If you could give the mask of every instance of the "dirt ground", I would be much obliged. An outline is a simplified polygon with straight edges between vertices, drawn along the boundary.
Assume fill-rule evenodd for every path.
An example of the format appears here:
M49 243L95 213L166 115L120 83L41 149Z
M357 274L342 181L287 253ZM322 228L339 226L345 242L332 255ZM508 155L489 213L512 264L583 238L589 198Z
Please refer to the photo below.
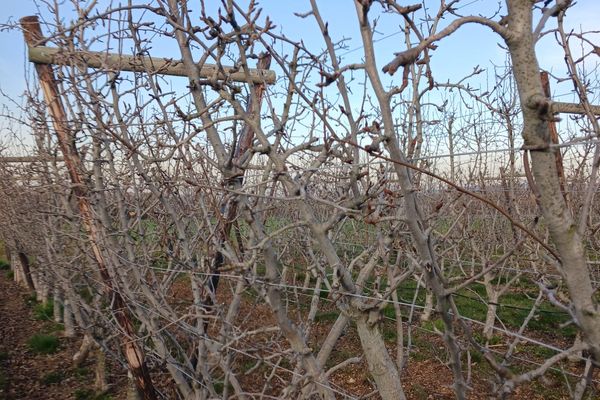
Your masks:
M80 339L71 339L63 336L59 326L52 321L43 321L35 318L33 308L34 300L27 291L19 287L6 276L6 271L0 271L0 400L73 399L77 400L110 399L116 400L123 397L112 394L98 397L93 391L94 373L91 361L76 369L72 367L72 357L80 346ZM52 354L39 354L31 350L27 343L35 334L44 334L56 336L59 340L58 350Z
M80 346L80 339L71 339L63 336L59 325L51 321L38 320L34 312L35 301L25 289L19 287L7 277L5 271L0 271L0 400L37 399L114 400L125 399L125 378L122 371L108 371L109 383L113 385L111 391L99 396L93 391L94 375L94 359L90 360L80 368L72 368L72 357ZM408 399L453 399L452 376L447 368L440 368L440 361L428 358L421 359L416 358L410 362L402 377ZM373 386L369 378L366 365L362 361L332 375L332 383L353 393L373 398ZM557 388L547 387L550 381L519 387L512 395L511 399L560 399L569 397ZM40 333L53 335L59 338L59 350L52 354L40 354L31 350L28 342L32 336ZM479 376L473 381L469 399L487 399L491 397L488 383L478 372L475 365L473 373ZM272 318L268 311L251 304L245 304L246 309L240 315L252 316L251 320L263 322ZM340 356L348 354L360 344L354 334L347 334L336 347ZM177 398L169 385L169 378L161 371L154 371L153 375L169 398ZM324 334L330 323L321 323L314 327L313 335ZM430 346L444 348L439 338L429 338ZM258 312L263 318L255 318ZM247 379L255 379L260 377L252 376Z

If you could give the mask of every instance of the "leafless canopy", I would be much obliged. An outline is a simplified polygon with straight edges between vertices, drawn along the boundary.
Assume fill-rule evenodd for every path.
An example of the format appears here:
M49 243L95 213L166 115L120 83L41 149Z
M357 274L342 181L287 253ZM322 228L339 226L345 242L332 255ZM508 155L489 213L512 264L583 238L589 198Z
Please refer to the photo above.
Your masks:
M600 159L598 114L597 34L565 29L574 1L508 0L483 16L463 0L407 5L391 0L356 0L339 6L355 8L354 27L360 46L352 49L330 26L318 1L310 0L295 15L295 23L321 34L319 44L292 37L255 2L162 0L106 6L75 1L40 3L45 14L19 21L35 67L29 76L26 107L14 119L31 135L22 146L0 146L0 238L9 255L16 280L36 291L39 301L54 300L56 321L64 323L65 335L83 342L73 361L78 366L91 354L102 373L106 356L127 370L137 393L146 399L415 398L424 393L445 398L507 397L518 387L527 397L544 396L548 386L571 398L598 398L600 347L598 178ZM508 55L505 67L475 68L456 81L440 80L435 57L455 36L472 23L492 33ZM541 74L535 47L539 40L553 41L564 54L566 75ZM380 51L377 23L384 18L395 20L394 55L387 60ZM574 89L573 103L553 101L549 85L568 84ZM112 377L99 373L98 390L107 390ZM486 74L488 87L476 87Z

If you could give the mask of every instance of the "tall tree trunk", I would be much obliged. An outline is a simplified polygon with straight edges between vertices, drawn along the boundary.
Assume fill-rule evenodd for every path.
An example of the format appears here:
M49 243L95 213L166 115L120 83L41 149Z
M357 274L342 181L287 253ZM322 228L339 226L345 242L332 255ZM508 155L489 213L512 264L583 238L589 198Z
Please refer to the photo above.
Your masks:
M385 89L378 71L376 63L372 31L368 18L368 9L360 0L355 0L355 6L359 21L365 56L365 69L378 101L380 107L385 147L388 151L392 160L397 160L393 167L398 179L404 199L406 222L416 249L420 259L419 267L424 275L427 286L437 299L437 309L444 323L445 328L443 337L450 356L449 365L453 372L455 393L458 399L465 399L467 387L462 370L461 357L461 349L455 334L454 326L455 308L451 294L446 292L442 274L434 248L434 241L423 214L418 200L415 194L415 186L410 172L406 166L408 161L399 144L393 121L390 95Z
M519 93L524 124L523 135L525 146L531 152L531 168L540 197L541 210L552 239L556 246L561 259L560 266L571 296L573 309L579 326L583 333L583 339L589 345L596 360L600 360L600 311L597 302L594 298L594 292L587 267L583 239L577 231L577 226L562 194L555 153L551 146L551 135L549 122L552 118L551 102L545 95L540 77L539 68L535 52L535 41L532 31L532 11L533 1L507 0L509 33L506 40L512 60L513 70Z

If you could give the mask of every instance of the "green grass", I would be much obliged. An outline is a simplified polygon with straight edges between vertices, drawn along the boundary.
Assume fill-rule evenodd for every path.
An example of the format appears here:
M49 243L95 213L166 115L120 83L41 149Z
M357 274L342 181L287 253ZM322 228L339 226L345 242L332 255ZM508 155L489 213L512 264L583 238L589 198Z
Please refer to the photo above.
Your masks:
M89 389L76 389L73 394L75 399L78 400L95 400L95 393L93 390Z
M295 272L295 277L297 282L302 282L304 281L306 277L306 273L304 272ZM313 281L312 276L310 279L311 283Z
M11 270L9 270L5 272L5 277L10 280L14 279L14 272Z
M384 316L393 320L395 320L396 316L395 310L393 305L389 304L385 306L383 310L383 314Z
M46 323L43 329L43 333L46 333L50 334L58 332L64 331L64 323L50 322Z
M87 304L91 304L93 299L93 294L91 288L87 287L82 287L78 292L79 295L83 301Z
M398 289L399 299L401 302L408 303L412 303L417 286L417 282L413 280L407 280L400 285ZM426 289L422 287L419 287L417 297L415 301L415 306L423 306L425 303Z
M425 337L418 333L414 332L412 338L411 353L411 359L417 361L421 361L430 360L436 357L438 351L429 339Z
M477 331L473 331L473 338L479 343L483 345L487 344L490 345L496 345L501 343L503 339L502 340L502 336L497 335L493 335L489 340L485 338L481 332Z
M531 351L535 354L541 358L546 359L547 359L555 355L556 351L553 350L546 347L539 346L535 346Z
M417 383L416 383L412 385L412 389L414 392L415 398L419 400L424 400L429 399L429 392L426 388L421 385Z
M73 372L76 377L85 377L89 375L90 373L90 372L89 368L85 367L76 367Z
M97 394L94 390L85 388L86 389L78 389L74 391L73 395L76 400L112 400L112 396L107 393L103 393Z
M56 336L44 334L36 334L29 339L27 344L30 350L36 353L46 354L50 354L55 353L58 349L60 344L59 340Z
M6 260L0 259L0 270L9 270L10 268L10 262L9 264Z
M395 326L389 326L391 327L385 326L388 324L385 324L381 326L381 333L384 340L389 342L394 341L396 340L397 336L397 332Z
M34 306L33 311L35 319L45 321L49 321L53 320L54 305L52 300L47 301L49 302L43 303L39 303Z
M480 321L485 321L487 313L487 305L482 302L474 293L467 291L461 291L458 295L454 296L454 300L457 307L459 311L462 316ZM485 300L485 295L481 297Z
M41 382L45 385L59 384L65 377L64 372L62 371L55 371L47 374L42 377Z
M537 294L537 288L529 280L521 279L514 287L515 291L509 292L502 296L499 301L500 305L497 310L498 316L505 325L510 328L516 328L520 327L528 315L535 301ZM529 322L528 329L543 332L552 332L558 335L573 338L578 330L572 325L560 327L570 320L569 316L545 300L538 309L535 316ZM467 288L460 291L454 296L455 303L461 315L468 318L484 322L487 314L487 306L484 302L487 298L485 288L482 284L472 284ZM409 303L413 301L416 288L416 283L413 279L403 283L398 290L400 301ZM425 296L426 292L424 288L420 288L415 302L415 306L423 306L425 302ZM392 319L394 314L392 309L386 307L384 314Z
M354 356L353 352L351 352L342 348L343 349L336 349L325 363L325 367L328 369L336 365L345 360Z
M8 380L4 374L3 370L0 370L0 399L4 399L6 397L3 397L2 393L7 389L8 385Z
M470 352L471 358L471 362L474 363L478 364L482 362L483 360L483 355L478 351L473 350L473 351Z
M423 322L422 327L424 329L428 331L433 331L435 332L436 330L442 332L444 331L445 327L443 320L440 318L437 319Z
M568 388L566 387L565 376L560 371L550 370L544 374L545 380L539 379L533 380L530 385L536 395L547 400L560 400L565 398L565 393L568 393ZM574 387L578 383L576 379L569 378L571 387ZM592 398L591 396L586 398Z
M249 371L255 366L258 361L254 359L245 359L241 364L241 370L245 373Z
M28 294L23 296L23 300L26 306L31 308L37 304L38 304L36 295L34 294L36 293L30 293Z
M326 321L332 322L336 321L339 315L339 311L329 311L331 312L327 312L317 313L315 316L315 322L328 322Z
M325 299L329 296L329 289L324 285L326 284L322 284L320 289L319 296L320 298Z
M223 394L224 388L225 388L224 383L225 382L221 380L217 380L213 385L215 391L219 394ZM228 389L230 393L233 389L233 386L230 384L228 384Z

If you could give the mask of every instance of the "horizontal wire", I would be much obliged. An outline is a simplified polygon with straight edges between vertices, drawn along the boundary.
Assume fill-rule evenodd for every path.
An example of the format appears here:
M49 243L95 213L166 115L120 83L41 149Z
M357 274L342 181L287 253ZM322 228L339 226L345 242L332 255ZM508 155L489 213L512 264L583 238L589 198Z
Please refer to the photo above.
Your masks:
M382 298L353 293L343 292L339 295L357 298L365 300L372 300L389 304L394 304L422 309L426 308L425 306L421 306L416 304ZM493 329L514 337L549 349L558 352L564 352L565 350L558 347L547 344L535 339L495 326L492 326ZM221 274L196 271L180 271L184 273L209 277L215 276L246 281L246 280L243 276L228 274ZM250 279L247 281L251 283L256 282L268 286L284 288L307 290L313 290L300 286L269 282L258 279ZM485 327L485 323L471 318L459 315L457 317ZM149 269L162 270L158 267L154 267L148 266ZM313 289L322 292L329 292L329 290L319 289Z
M125 299L127 299L129 304L139 307L154 314L158 317L164 320L170 324L181 328L197 337L211 341L219 345L223 344L207 336L201 336L199 333L188 328L187 324L182 324L180 319L172 319L158 312L145 304L138 301L128 295L121 290L116 291ZM275 368L278 368L284 371L301 378L305 376L281 366L271 363L267 360L258 357L251 354L235 348L229 345L227 348L239 353L247 356L270 365ZM330 389L346 398L353 399L357 399L357 398L332 387L324 385L318 382L313 382L316 384ZM121 329L121 327L118 323L113 325L115 329L127 337L127 333ZM101 286L105 286L105 283L94 278L87 276L91 281ZM177 369L183 373L200 384L201 382L181 369ZM257 348L255 349L269 352L273 355L279 355L266 348ZM142 341L142 338L138 338L134 340ZM155 269L155 268L148 267L148 268ZM156 354L161 358L160 355Z
M231 346L227 346L226 348L243 355L252 358L270 365L271 366L282 370L296 376L296 377L305 378L305 374L301 374L289 369L272 363L264 358L260 358L249 353ZM311 381L314 383L326 389L329 389L347 398L354 399L358 399L354 397L331 386L324 385L323 383L315 381ZM142 304L135 304L138 306L145 309L151 313L155 313L158 317L162 318L171 323L175 324L179 321L170 320L161 315L151 308L147 307ZM211 338L206 335L199 336L197 332L190 331L189 329L185 329L193 334L220 346L223 346L223 343L217 341ZM277 355L278 353L271 352L272 355ZM264 349L258 349L261 350L266 350Z
M539 346L544 347L559 353L566 351L566 349L562 349L554 346L549 345L531 338L494 326L493 329L500 331L508 335L516 338ZM258 280L253 281L268 285L306 290L322 292L322 289L301 287L292 285L285 285L269 283ZM411 303L393 302L391 303L410 307L422 309L426 308L426 307ZM458 316L459 318L484 326L485 324L479 321L462 316ZM541 367L543 365L534 361L514 356L510 356ZM438 335L438 332L437 332L423 328L418 325L409 325L415 328L421 330ZM336 303L333 300L321 298L319 299L332 304ZM225 278L242 278L236 275L224 275ZM396 318L389 317L384 315L383 318L396 322ZM580 377L579 375L564 371L566 373L575 377ZM375 300L381 300L380 298L361 296ZM298 293L305 296L312 297L312 294ZM577 358L586 361L586 357L577 356ZM550 368L561 372L562 371L554 367ZM345 295L353 295L351 294L345 293ZM206 275L215 275L206 273ZM503 353L497 352L498 355Z
M564 352L565 350L516 333L511 331L494 326L493 329L519 339L539 346L544 347L559 353ZM124 296L134 304L154 313L163 319L188 331L190 330L185 325L181 325L180 320L169 319L143 304L125 295ZM300 286L280 284L276 284L259 280L253 281L261 284L277 286L285 288L297 289L324 292L319 288L307 288ZM241 350L232 347L228 347L235 351L257 360L265 362L275 368L280 368L290 373L299 375L293 371L275 365ZM389 303L396 304L413 308L424 309L425 307L413 303L385 301ZM534 361L520 357L512 356L512 358L538 366L543 366ZM409 325L419 330L438 335L438 332L428 330L417 325ZM482 322L463 316L458 316L459 318L484 326ZM236 279L242 279L243 277L237 275L225 274L220 274L221 277ZM354 295L357 297L373 300L381 301L382 299L374 297L361 295ZM563 372L575 377L580 377L579 375L553 367L551 369ZM218 274L203 273L199 271L191 272L187 271L190 273L209 276L213 276ZM345 393L337 391L331 387L337 393L347 397L354 398ZM313 294L298 293L295 290L294 293L306 296L313 297ZM396 319L384 315L384 318L396 322ZM156 267L146 267L162 271L169 271ZM320 298L322 300L334 304L333 300ZM197 380L184 371L180 370L192 379ZM502 353L490 349L486 349L501 355ZM217 344L222 344L209 338L203 337L212 341ZM190 331L194 336L199 334L196 332ZM587 360L583 357L577 357L583 360ZM96 282L102 285L104 283ZM345 293L352 296L353 294ZM278 353L271 353L275 355ZM119 291L123 296L124 294Z

